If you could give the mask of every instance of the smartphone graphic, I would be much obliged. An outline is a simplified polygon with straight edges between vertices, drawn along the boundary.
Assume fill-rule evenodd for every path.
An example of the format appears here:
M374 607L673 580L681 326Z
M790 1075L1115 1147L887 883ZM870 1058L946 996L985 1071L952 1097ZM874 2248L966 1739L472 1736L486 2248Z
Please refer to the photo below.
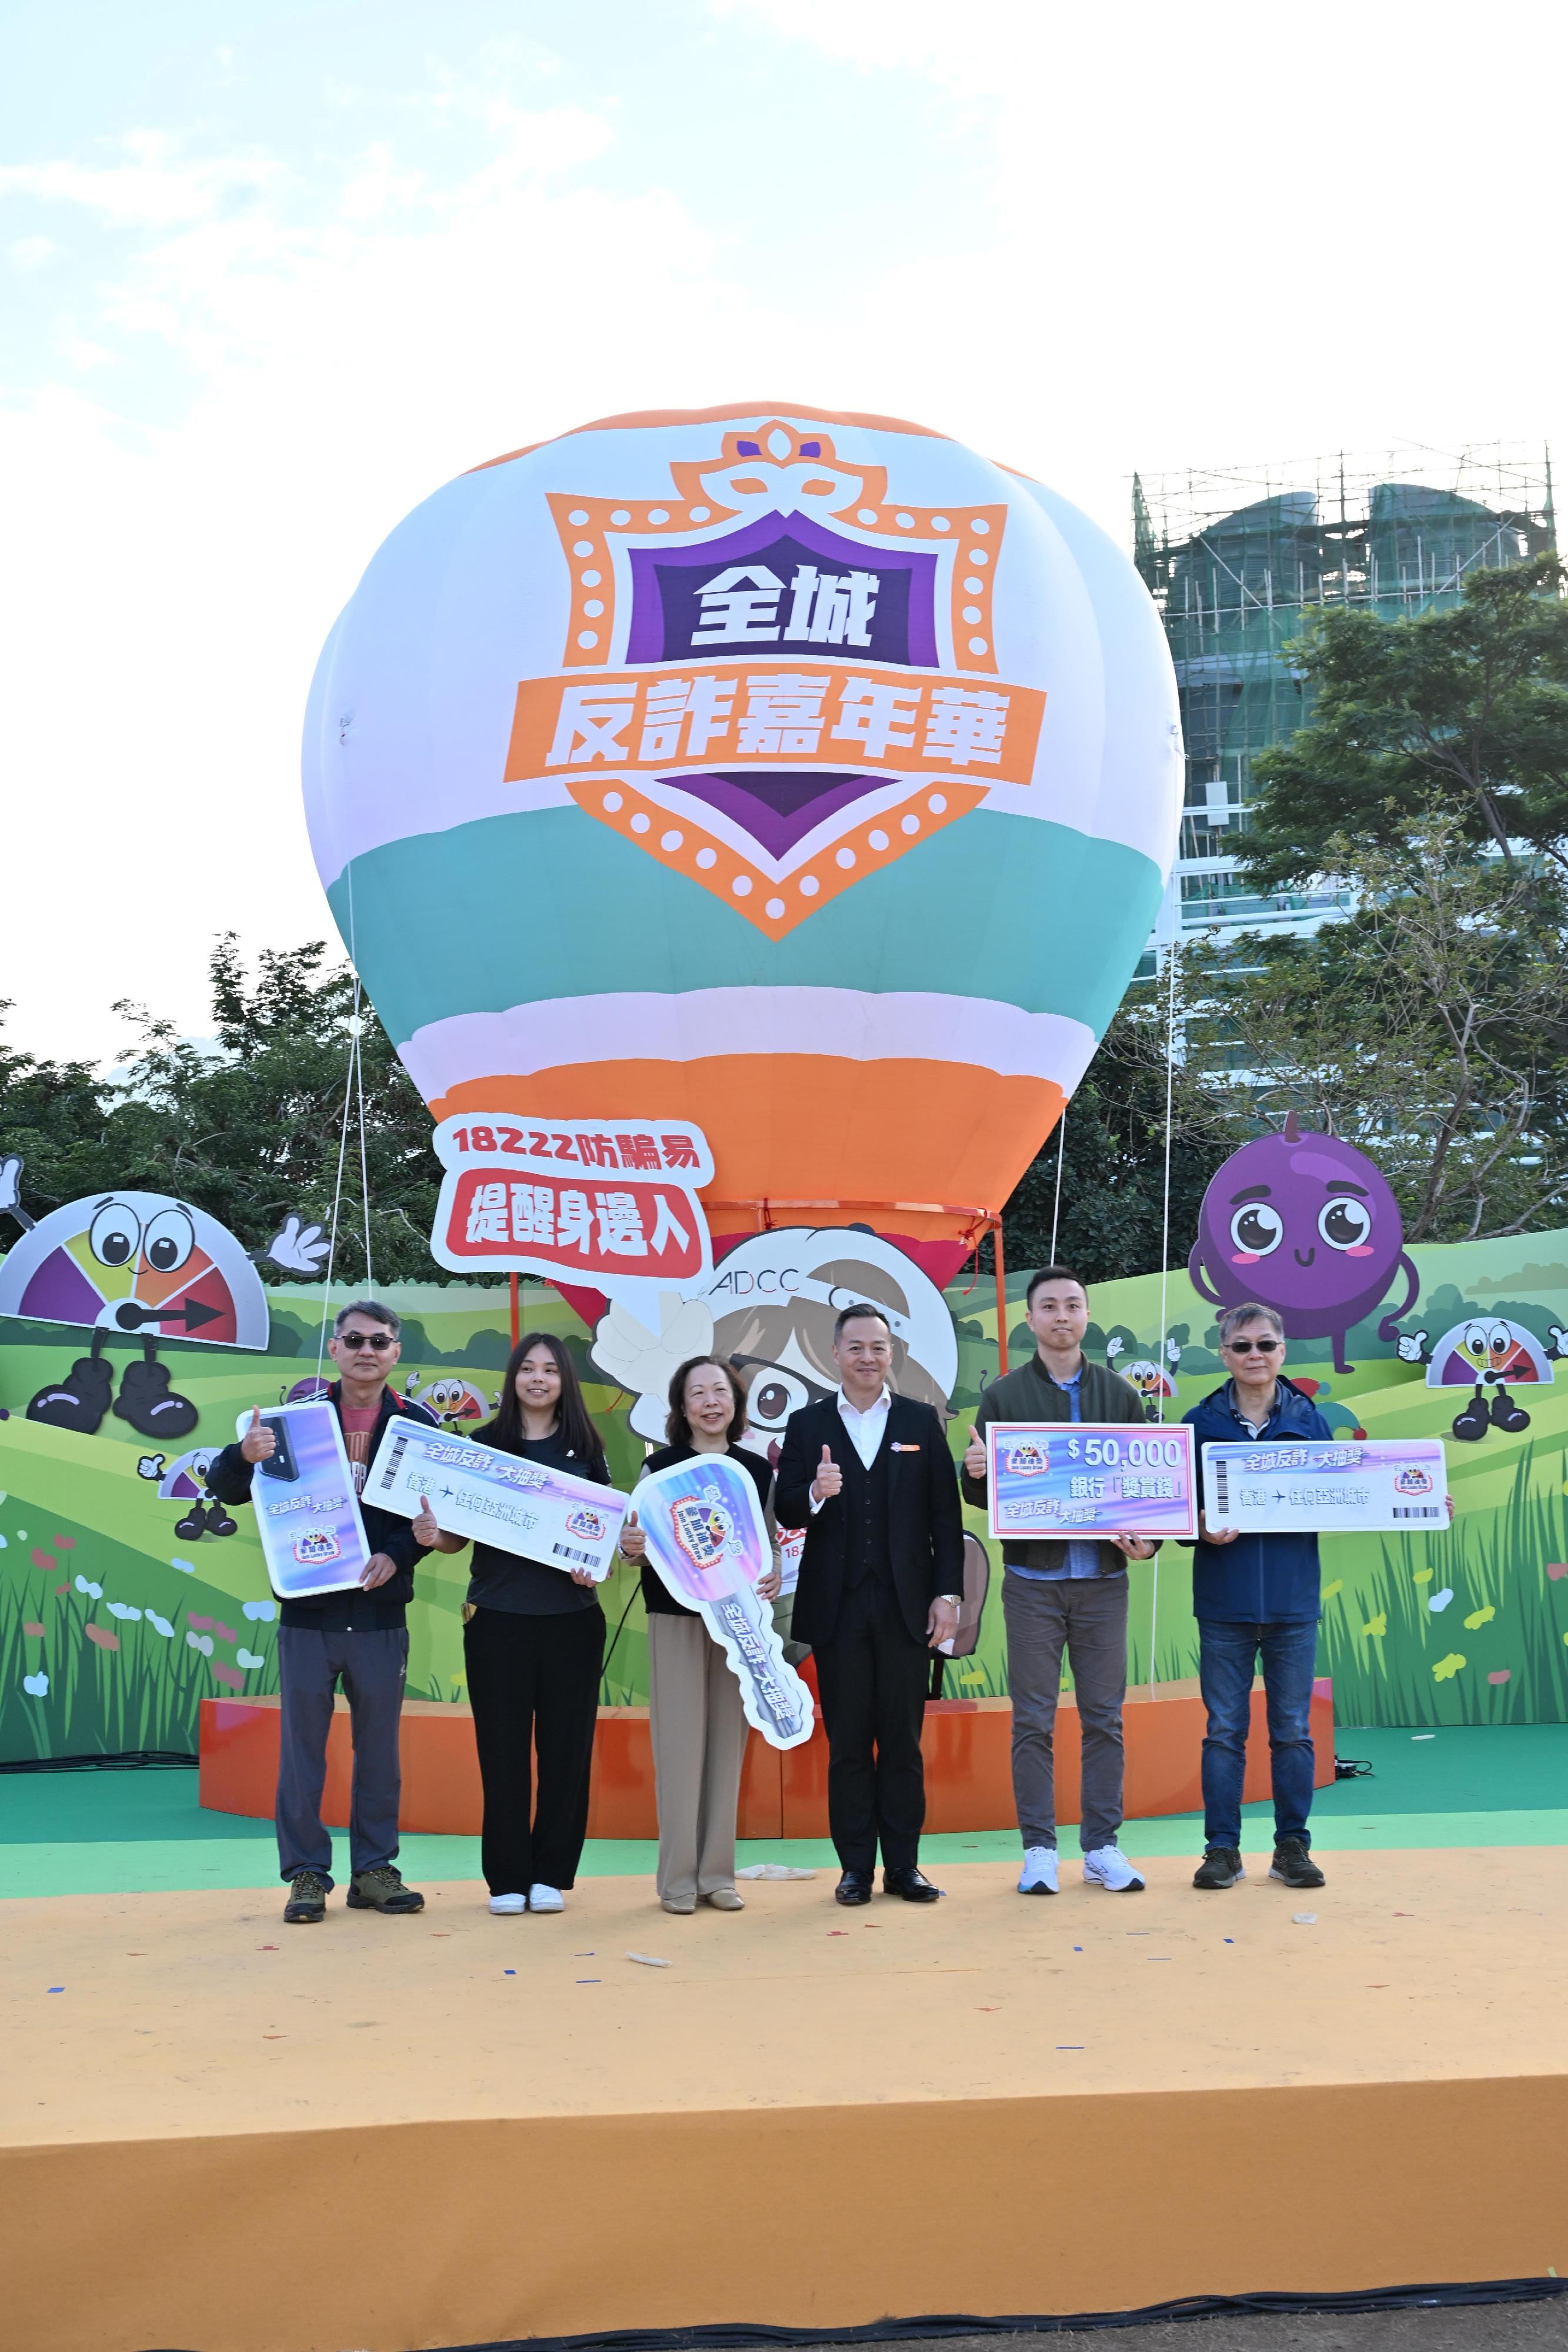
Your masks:
M298 1483L299 1471L287 1420L284 1415L264 1415L260 1425L271 1433L275 1441L275 1453L256 1465L263 1476L284 1483Z

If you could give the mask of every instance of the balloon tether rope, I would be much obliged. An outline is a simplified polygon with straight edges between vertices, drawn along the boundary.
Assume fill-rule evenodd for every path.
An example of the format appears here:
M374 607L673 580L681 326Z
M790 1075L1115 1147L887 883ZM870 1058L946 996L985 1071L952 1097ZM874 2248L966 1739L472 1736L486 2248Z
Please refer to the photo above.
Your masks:
M1166 1328L1175 1054L1175 1019L1177 944L1174 936L1167 945L1168 990L1167 994L1166 1073L1158 1363L1155 1394L1159 1423L1166 1420L1164 1385L1168 1360L1168 1337ZM1151 1699L1155 1692L1159 1553L1157 1548L1153 1556L1149 1676Z

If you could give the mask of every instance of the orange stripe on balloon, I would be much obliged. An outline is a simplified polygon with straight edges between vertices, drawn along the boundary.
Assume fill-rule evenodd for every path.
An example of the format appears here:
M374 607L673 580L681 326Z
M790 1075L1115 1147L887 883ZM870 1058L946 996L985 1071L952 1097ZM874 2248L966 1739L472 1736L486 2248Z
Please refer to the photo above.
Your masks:
M959 1235L973 1223L966 1210L1001 1208L1065 1106L1064 1091L1053 1081L938 1060L892 1059L869 1064L834 1055L758 1054L692 1060L631 1059L465 1079L429 1104L434 1119L483 1111L591 1119L601 1125L621 1118L689 1118L705 1131L715 1153L715 1230L756 1230L764 1221L716 1204L758 1200L836 1200L858 1204L842 1220L884 1224L867 1203L909 1202L952 1204L951 1213L900 1211L897 1229L917 1238ZM826 1209L819 1213L780 1212L771 1223L838 1223Z
M539 443L523 446L465 470L473 472L511 462L558 441L592 431L659 427L780 415L827 424L844 425L930 438L948 439L952 436L905 420L867 413L827 411L809 404L770 401L749 404L727 404L697 410L664 410L618 414L595 420Z

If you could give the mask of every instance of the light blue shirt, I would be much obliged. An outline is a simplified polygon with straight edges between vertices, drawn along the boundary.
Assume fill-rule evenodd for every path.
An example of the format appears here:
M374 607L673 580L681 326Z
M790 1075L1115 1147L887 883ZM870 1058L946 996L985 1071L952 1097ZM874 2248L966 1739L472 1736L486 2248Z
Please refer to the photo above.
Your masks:
M1071 1540L1066 1545L1067 1566L1048 1571L1009 1563L1007 1572L1032 1581L1066 1580L1096 1578L1100 1575L1099 1545L1094 1541ZM1082 1421L1081 1394L1082 1366L1082 1360L1078 1370L1070 1379L1057 1382L1068 1396L1071 1420L1074 1423Z

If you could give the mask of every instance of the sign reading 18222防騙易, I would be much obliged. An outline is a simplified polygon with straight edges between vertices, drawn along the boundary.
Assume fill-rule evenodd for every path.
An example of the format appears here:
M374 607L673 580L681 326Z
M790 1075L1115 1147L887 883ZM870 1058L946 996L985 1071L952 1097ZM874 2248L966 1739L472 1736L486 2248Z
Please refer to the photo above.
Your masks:
M989 1530L997 1539L1094 1540L1126 1532L1142 1538L1190 1537L1197 1533L1192 1432L1184 1424L1140 1427L1124 1423L994 1423L988 1424Z
M1225 1442L1203 1446L1207 1521L1212 1526L1250 1533L1359 1531L1440 1534L1448 1528L1448 1484L1445 1448L1440 1437L1391 1441L1306 1440L1281 1443Z
M712 1271L711 1237L697 1192L713 1181L713 1159L706 1139L691 1122L664 1119L542 1120L480 1111L444 1118L434 1130L434 1146L444 1170L431 1245L436 1262L456 1272L480 1267L531 1273L610 1290L629 1278L682 1286Z

